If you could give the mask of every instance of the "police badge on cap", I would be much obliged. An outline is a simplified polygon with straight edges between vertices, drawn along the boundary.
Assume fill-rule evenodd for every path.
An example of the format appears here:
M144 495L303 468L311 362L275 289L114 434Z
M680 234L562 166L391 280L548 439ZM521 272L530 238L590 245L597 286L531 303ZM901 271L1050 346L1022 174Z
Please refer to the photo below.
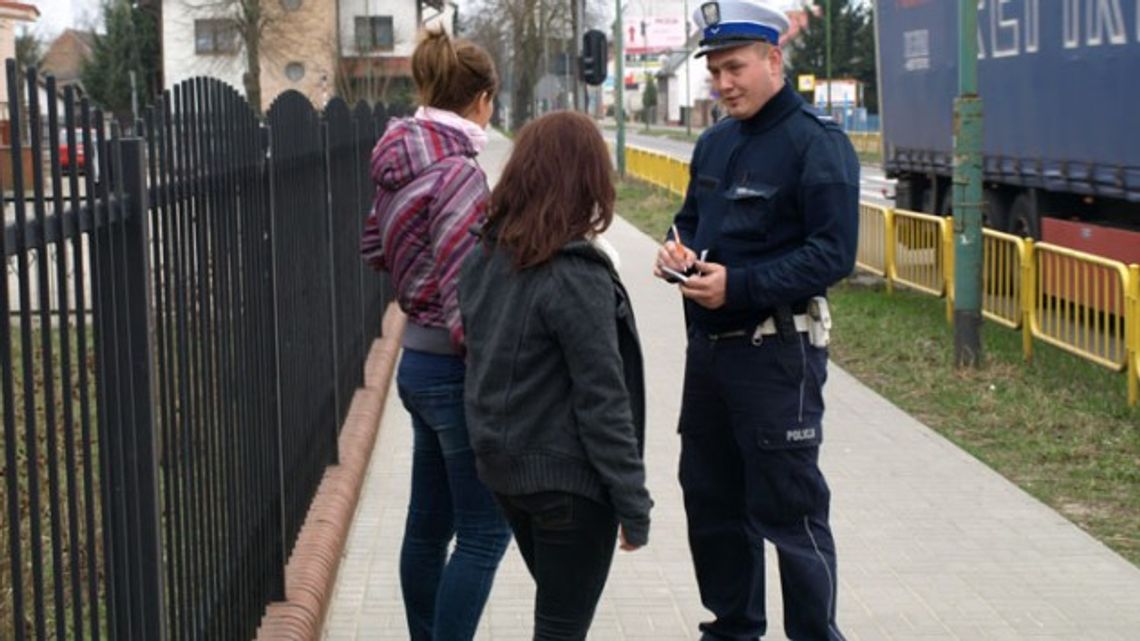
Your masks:
M780 36L788 31L790 24L784 12L771 6L763 0L723 0L718 2L705 2L694 14L694 20L703 31L703 37L699 44L701 48L696 55L699 57L716 50L737 47L755 42L766 42L778 45Z
M704 19L704 24L708 26L716 26L720 21L720 11L719 2L708 2L700 6L700 10Z

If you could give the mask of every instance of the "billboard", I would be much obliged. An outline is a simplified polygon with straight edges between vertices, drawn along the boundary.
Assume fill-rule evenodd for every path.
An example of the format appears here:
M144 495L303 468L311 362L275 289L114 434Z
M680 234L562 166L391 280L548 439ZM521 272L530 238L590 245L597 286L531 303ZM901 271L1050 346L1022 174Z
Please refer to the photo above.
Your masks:
M685 20L683 16L660 16L630 17L626 19L624 36L626 53L630 55L651 54L660 54L683 49L686 43L685 30Z
M849 79L835 79L829 82L828 80L816 78L814 84L814 105L818 108L825 108L829 99L828 92L830 87L830 99L832 106L845 107L857 107L862 105L863 86L857 80Z

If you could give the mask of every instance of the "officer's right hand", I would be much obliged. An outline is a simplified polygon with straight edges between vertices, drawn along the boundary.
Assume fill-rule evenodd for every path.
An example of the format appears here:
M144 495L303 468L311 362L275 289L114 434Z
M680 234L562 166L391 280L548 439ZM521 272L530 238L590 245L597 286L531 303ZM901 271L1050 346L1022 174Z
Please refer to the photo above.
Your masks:
M669 240L664 243L659 249L653 273L657 278L667 279L667 275L661 270L661 265L679 272L684 273L690 269L697 259L696 254L689 248Z

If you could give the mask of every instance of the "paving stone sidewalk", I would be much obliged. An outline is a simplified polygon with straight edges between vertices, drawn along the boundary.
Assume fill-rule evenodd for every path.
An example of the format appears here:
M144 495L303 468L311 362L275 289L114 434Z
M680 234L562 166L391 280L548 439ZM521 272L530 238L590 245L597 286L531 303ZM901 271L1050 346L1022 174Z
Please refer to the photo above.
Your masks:
M833 490L832 520L839 551L839 623L850 641L941 640L1140 641L1140 571L1047 507L832 365L826 391L825 441L821 464ZM638 553L618 553L590 637L596 641L697 639L696 625L708 616L700 605L687 547L682 499L676 477L679 443L675 430L683 365L684 326L675 290L649 276L656 243L621 220L606 234L622 254L622 275L633 299L646 360L648 413L647 460L650 490L655 500L650 545ZM398 578L398 556L409 489L411 457L411 424L394 391L389 394L379 437L341 569L325 630L326 641L407 639ZM499 641L530 640L534 588L516 549L512 546L499 572L477 639ZM778 582L772 550L769 545L769 633L765 640L784 640ZM494 180L509 149L509 141L495 133L481 161Z

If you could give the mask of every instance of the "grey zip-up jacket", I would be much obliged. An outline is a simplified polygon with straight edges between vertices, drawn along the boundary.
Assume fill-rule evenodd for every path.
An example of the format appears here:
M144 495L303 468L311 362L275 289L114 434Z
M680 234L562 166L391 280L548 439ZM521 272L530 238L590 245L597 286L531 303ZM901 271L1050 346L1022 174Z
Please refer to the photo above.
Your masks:
M646 488L643 460L645 421L644 371L634 318L626 291L608 259L588 241L572 241L547 263L521 271L514 270L511 256L487 242L476 245L465 261L459 284L460 309L467 339L466 418L480 478L493 491L507 496L561 490L612 504L629 542L640 546L647 542L652 501Z

